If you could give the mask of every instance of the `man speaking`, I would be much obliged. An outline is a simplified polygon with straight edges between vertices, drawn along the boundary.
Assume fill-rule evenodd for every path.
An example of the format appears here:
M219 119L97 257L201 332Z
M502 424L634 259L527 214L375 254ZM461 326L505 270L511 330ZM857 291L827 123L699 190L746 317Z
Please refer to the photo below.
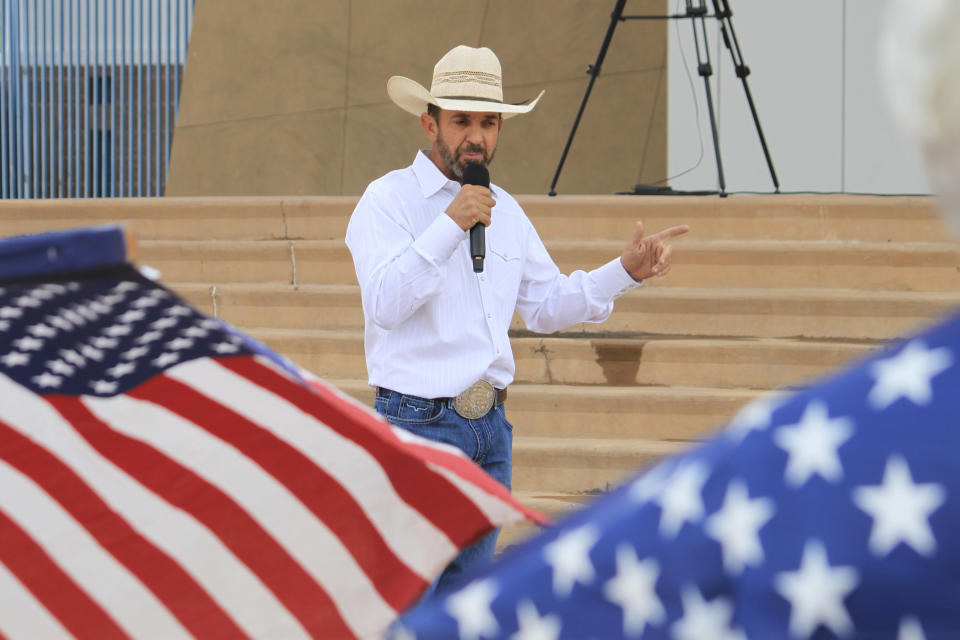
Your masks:
M531 331L549 334L580 322L602 322L612 313L614 300L650 277L667 275L671 258L670 239L689 230L684 224L645 238L641 222L620 256L593 271L561 274L528 218L515 199L470 165L490 166L506 119L532 110L544 92L525 104L504 103L500 61L490 49L457 46L436 63L430 91L407 77L393 76L386 89L393 102L419 119L431 149L417 152L411 166L388 173L370 184L352 214L346 236L360 286L365 322L365 347L369 384L377 389L375 408L393 424L430 439L456 446L508 488L511 481L512 427L506 418L504 404L515 366L507 329L516 311ZM461 552L434 585L440 591L455 583L461 574L493 557L497 531ZM469 236L475 225L483 225L485 254L477 269Z

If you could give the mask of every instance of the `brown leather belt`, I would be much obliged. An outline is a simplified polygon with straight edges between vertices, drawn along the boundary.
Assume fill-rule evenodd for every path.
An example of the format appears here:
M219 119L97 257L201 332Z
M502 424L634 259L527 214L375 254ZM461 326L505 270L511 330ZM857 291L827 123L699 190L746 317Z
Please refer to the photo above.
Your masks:
M377 391L378 395L387 395L391 394L404 395L411 397L416 397L423 401L440 403L453 409L462 417L469 419L477 419L484 416L492 407L502 405L507 397L507 389L496 389L484 381L479 381L456 397L426 398L399 393L384 387L378 387ZM491 396L494 400L491 404L490 400Z

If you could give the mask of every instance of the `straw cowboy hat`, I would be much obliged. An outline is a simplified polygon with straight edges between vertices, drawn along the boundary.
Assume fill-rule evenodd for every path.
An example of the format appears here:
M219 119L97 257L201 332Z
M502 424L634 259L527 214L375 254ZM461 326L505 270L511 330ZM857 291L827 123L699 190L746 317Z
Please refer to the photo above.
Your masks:
M500 62L491 49L485 47L477 48L460 45L445 54L435 66L431 87L429 91L417 82L402 76L392 76L387 83L387 92L392 101L407 112L418 116L427 111L427 104L433 104L443 110L478 112L498 112L505 118L531 111L545 91L541 91L534 100L516 104L504 103Z

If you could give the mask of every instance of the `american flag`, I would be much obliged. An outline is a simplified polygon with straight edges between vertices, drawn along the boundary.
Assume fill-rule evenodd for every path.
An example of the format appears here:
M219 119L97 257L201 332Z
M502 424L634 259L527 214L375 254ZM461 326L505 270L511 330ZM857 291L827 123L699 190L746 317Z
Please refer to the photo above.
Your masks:
M220 320L205 316L122 260L122 233L116 229L97 229L0 241L0 264L5 274L38 275L0 282L0 638L365 638L376 637L420 594L456 551L496 526L524 518L539 519L464 457L393 429L372 412L303 372ZM76 262L76 247L83 247L83 273L63 272Z
M687 640L797 640L839 638L907 640L960 639L960 315L801 391L767 396L743 409L726 429L683 454L664 461L525 544L503 555L497 563L455 592L427 601L402 618L391 638L425 640L438 638L536 640L623 638Z

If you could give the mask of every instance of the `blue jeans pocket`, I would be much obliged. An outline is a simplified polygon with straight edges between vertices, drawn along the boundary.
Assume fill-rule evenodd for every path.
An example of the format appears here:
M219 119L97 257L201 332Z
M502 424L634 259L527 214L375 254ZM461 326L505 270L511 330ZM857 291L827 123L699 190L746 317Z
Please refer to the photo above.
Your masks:
M376 409L390 421L397 424L427 424L439 421L443 416L446 410L444 403L410 396L400 396L399 402L389 402L378 397Z

